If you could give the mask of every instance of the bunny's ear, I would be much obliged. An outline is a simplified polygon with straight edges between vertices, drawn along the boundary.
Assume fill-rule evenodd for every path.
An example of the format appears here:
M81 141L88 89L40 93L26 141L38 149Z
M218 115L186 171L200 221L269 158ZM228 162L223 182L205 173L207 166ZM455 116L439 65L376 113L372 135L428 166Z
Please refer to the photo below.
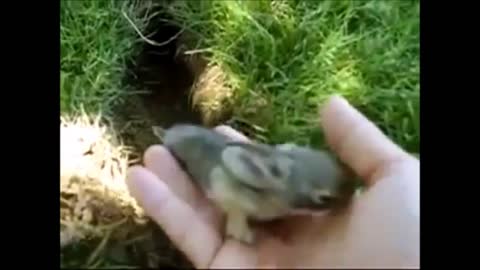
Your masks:
M229 143L222 153L221 157L225 168L236 178L243 183L257 189L286 189L285 182L289 175L290 171L290 167L294 162L285 156L278 156L274 149L264 145L257 145L250 143L242 143L236 142L234 143Z

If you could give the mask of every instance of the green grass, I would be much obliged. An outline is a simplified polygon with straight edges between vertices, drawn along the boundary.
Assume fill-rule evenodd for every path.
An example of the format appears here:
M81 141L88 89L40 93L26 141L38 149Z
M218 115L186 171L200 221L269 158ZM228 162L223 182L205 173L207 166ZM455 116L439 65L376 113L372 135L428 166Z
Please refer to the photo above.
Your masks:
M127 91L122 84L122 80L125 74L125 68L130 56L138 49L139 39L135 31L122 14L123 10L129 17L136 18L142 7L129 1L100 0L96 1L83 1L61 0L61 22L60 26L61 32L61 79L60 83L61 97L61 111L65 113L73 113L79 111L82 107L88 112L94 113L101 112L106 115L111 114L113 106L122 101L126 96ZM137 19L136 23L141 27L145 25L146 19Z
M288 141L305 144L320 145L324 144L318 125L318 106L334 93L343 95L382 128L390 137L409 151L419 152L419 1L337 1L178 1L170 10L175 16L175 21L193 33L197 42L189 47L200 51L211 61L221 66L228 75L228 83L233 86L236 94L235 105L235 115L266 129L266 141L274 143ZM265 99L269 105L258 109L256 105L259 99Z

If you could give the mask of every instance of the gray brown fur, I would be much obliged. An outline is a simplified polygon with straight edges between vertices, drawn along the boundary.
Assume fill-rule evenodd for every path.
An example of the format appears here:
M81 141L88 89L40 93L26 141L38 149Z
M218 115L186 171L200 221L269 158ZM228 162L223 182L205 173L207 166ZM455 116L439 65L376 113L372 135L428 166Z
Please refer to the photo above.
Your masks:
M300 209L321 210L330 208L338 201L344 197L343 191L349 179L342 168L328 152L315 150L291 144L273 146L247 142L231 142L227 137L211 130L196 126L183 124L167 129L163 140L165 145L184 167L191 177L227 215L227 235L245 242L253 242L254 236L247 223L247 219L268 220L277 218L287 215L291 210Z

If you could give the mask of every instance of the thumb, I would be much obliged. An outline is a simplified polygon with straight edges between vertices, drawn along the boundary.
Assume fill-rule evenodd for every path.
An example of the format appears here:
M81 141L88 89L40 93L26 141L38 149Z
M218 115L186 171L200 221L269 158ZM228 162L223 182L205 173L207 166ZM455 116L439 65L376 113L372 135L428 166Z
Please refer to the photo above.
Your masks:
M325 130L327 142L342 160L346 163L363 179L370 185L374 182L374 175L380 170L394 162L403 161L412 157L389 139L370 121L358 111L354 108L344 99L338 96L333 96L327 103L321 111L323 129Z

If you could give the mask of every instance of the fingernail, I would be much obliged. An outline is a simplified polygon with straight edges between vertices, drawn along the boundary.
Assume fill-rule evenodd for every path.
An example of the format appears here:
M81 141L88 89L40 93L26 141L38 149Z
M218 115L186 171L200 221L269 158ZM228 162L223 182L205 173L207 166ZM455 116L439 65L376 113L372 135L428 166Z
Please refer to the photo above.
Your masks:
M136 198L140 198L151 192L153 188L157 188L155 185L155 180L153 175L148 171L142 167L136 166L129 169L127 175L127 181L126 179L127 186L132 196Z
M136 182L139 177L140 177L141 171L143 168L140 166L133 166L129 168L126 175L126 181L127 187L129 191L130 195L136 198L138 193L138 191L136 187L137 186Z
M163 182L158 180L155 175L142 167L138 166L130 169L127 174L127 186L132 197L134 197L141 206L148 212L156 207L164 201L167 188Z
M170 152L162 145L151 145L145 152L143 157L145 165L148 168L152 166L155 162L159 162L169 155L170 155Z
M338 94L333 94L328 100L319 110L321 120L324 116L325 118L327 114L331 116L334 111L333 115L335 115L339 108L342 110L345 108L351 107L351 106L347 100L342 96Z
M333 102L339 103L343 103L343 105L347 105L350 106L350 104L347 99L346 99L342 96L338 94L333 95L330 99L330 102L328 103L335 103Z

